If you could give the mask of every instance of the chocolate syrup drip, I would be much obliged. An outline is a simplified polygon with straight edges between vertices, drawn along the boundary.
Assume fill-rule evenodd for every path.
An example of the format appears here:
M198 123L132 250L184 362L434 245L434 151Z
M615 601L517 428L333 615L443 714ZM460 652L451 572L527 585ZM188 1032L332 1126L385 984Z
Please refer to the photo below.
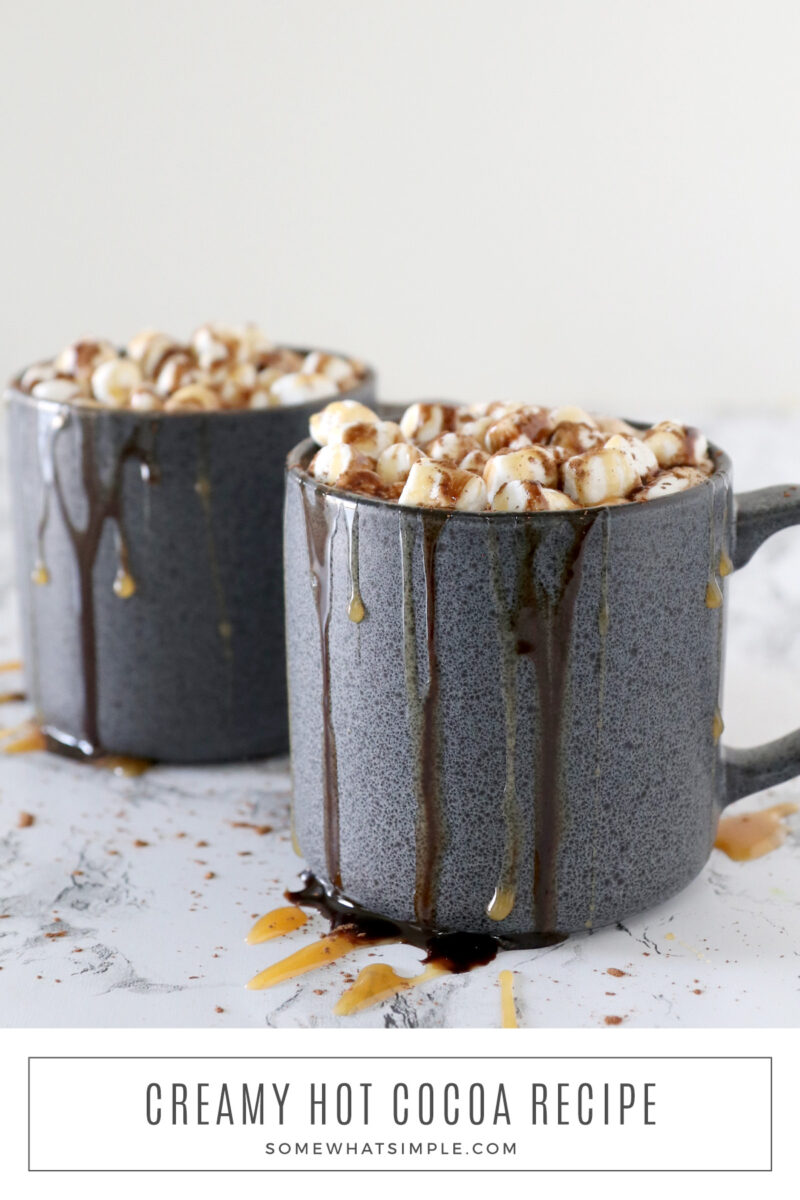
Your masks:
M564 934L490 935L486 934L450 932L428 927L416 922L393 921L363 908L307 871L302 876L302 887L296 891L286 891L285 896L291 903L316 909L330 921L331 931L342 929L352 930L354 945L363 940L398 940L425 951L425 962L439 964L452 973L461 973L490 962L500 950L539 948L554 945L566 939Z
M134 458L152 478L152 461L154 453L154 438L143 437L140 430L134 430L116 454L109 484L103 483L96 464L93 420L78 412L70 412L65 415L64 428L71 421L77 421L80 433L81 453L81 476L87 511L85 527L79 528L72 519L55 462L55 438L51 448L51 466L53 486L61 516L74 550L78 574L80 609L79 635L84 687L83 738L71 748L88 757L95 757L103 753L99 737L98 716L97 656L93 578L95 564L106 520L115 521L122 540L122 487L125 463ZM54 748L64 747L63 739L44 729L49 744Z
M311 579L319 630L321 661L321 683L323 734L323 804L324 838L327 870L336 887L341 887L338 770L336 742L332 716L332 710L329 631L331 612L331 555L333 539L338 522L339 506L329 505L323 492L304 483L301 487Z
M519 527L524 542L520 561L516 612L514 616L518 655L530 657L533 665L538 698L534 811L534 877L533 916L536 929L547 932L555 932L557 912L557 867L563 812L562 746L564 711L566 703L573 614L581 577L581 554L587 534L597 516L597 511L588 510L575 514L570 521L570 541L563 555L560 577L554 592L545 586L537 572L537 558L543 539L540 526L523 522Z
M600 596L600 605L598 615L599 653L597 694L596 742L592 808L592 836L590 896L588 917L585 923L587 929L592 929L596 907L597 867L597 843L601 770L601 751L604 720L607 650L607 637L610 621L610 614L608 601L610 521L608 508L602 513L602 542Z
M404 589L403 608L405 663L409 729L411 738L417 807L415 834L416 863L414 904L417 919L425 928L435 925L440 861L444 838L443 819L440 791L441 743L439 720L439 668L436 644L436 547L447 518L439 514L423 512L418 514L402 514L400 526ZM424 695L420 694L417 660L417 627L413 583L413 552L418 522L422 531L422 557L425 598L425 642L428 671L428 683Z

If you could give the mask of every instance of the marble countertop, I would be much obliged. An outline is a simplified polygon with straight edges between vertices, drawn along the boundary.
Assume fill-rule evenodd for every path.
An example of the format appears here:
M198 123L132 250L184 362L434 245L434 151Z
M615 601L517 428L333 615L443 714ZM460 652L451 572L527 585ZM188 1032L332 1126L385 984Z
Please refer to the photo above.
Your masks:
M332 1009L346 982L368 961L386 961L408 975L419 969L419 953L401 945L361 951L314 974L256 993L243 986L258 971L316 937L326 926L318 916L289 937L252 948L243 940L255 917L278 905L301 865L292 851L288 822L290 783L287 760L200 769L155 768L132 780L41 752L0 758L0 1026L246 1026L491 1027L500 1024L499 969L512 969L520 1024L527 1026L605 1026L607 1016L620 1017L624 1026L795 1026L800 1012L800 817L790 818L789 838L781 849L757 861L736 864L716 850L699 878L675 900L620 924L541 951L517 951L466 975L440 977L352 1018L335 1018ZM790 530L773 538L731 583L725 700L726 741L735 746L761 742L800 724L800 532ZM800 479L800 415L711 417L705 427L734 457L739 489ZM6 500L3 496L0 542L0 662L19 655ZM800 798L799 781L739 803L742 810ZM28 715L25 704L3 704L2 725L11 725ZM16 677L0 675L0 692L14 688ZM19 828L20 812L32 814L34 823Z

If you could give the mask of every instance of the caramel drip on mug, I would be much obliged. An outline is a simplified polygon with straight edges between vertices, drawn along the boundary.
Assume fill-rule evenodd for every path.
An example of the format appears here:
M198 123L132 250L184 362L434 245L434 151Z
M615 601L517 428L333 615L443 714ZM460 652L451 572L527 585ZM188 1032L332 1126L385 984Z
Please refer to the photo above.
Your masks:
M50 581L50 573L46 563L44 540L49 521L51 497L54 486L55 464L55 449L58 436L68 421L68 410L60 409L54 413L48 410L40 410L37 419L38 456L42 478L42 503L36 531L37 551L36 563L31 573L31 579L33 583L40 586L47 585Z
M563 726L567 702L569 659L572 637L572 619L581 577L581 554L587 534L597 516L597 510L584 510L574 516L569 524L569 542L560 554L562 560L561 575L553 592L542 580L537 571L539 552L545 541L539 525L522 524L523 542L515 624L518 654L529 657L533 665L538 701L537 709L534 814L534 872L533 905L535 927L540 933L556 932L558 855L564 808L563 765ZM560 523L550 529L550 536L557 537L565 526Z
M359 568L359 512L357 504L352 505L343 503L342 510L344 515L348 539L349 593L348 608L347 612L350 620L357 624L364 620L366 613L360 591Z
M320 643L321 667L321 694L323 737L323 807L325 854L329 879L335 887L341 887L338 767L336 741L332 712L332 706L329 631L331 615L332 568L331 557L340 506L328 506L324 493L304 484L301 488L312 589L316 609Z
M422 925L435 925L439 871L444 835L440 789L441 743L439 724L439 667L436 646L436 548L447 518L426 512L416 515L402 514L400 525L404 590L403 613L407 700L417 799L416 840L415 917ZM422 558L425 604L425 644L429 680L425 692L421 695L417 662L417 629L413 584L413 553L417 520L422 530Z
M516 787L515 766L517 726L517 688L516 684L517 662L511 616L503 590L496 531L492 524L487 524L486 534L498 627L504 709L505 737L505 778L503 800L505 843L498 882L486 909L489 918L500 922L510 915L515 906L522 836L522 822Z

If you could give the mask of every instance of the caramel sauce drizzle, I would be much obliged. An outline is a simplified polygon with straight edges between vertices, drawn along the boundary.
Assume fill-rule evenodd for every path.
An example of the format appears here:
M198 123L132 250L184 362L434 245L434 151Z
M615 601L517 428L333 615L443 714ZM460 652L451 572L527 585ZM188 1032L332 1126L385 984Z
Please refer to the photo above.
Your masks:
M498 979L501 996L501 1028L518 1028L518 1023L514 998L513 975L511 971L503 969L499 974Z
M321 663L321 692L323 735L323 816L326 865L330 880L336 888L341 886L338 770L337 751L332 709L329 633L331 614L331 585L332 581L331 556L340 507L336 506L332 516L324 494L304 483L301 487L311 580L318 622Z
M129 756L117 755L102 755L91 760L91 766L110 771L117 776L128 778L138 778L153 766L151 760L137 758Z
M17 726L0 730L0 738L5 739L10 737L14 740L7 741L3 748L3 754L13 755L27 753L47 749L47 740L39 727L31 722L24 722Z
M504 707L505 739L505 780L503 798L505 842L498 882L486 909L487 916L494 921L502 921L510 915L515 906L522 836L522 822L516 786L515 761L517 726L517 657L515 651L515 637L508 604L503 591L496 530L489 524L486 530L499 635Z
M415 917L423 926L435 926L440 858L444 835L440 787L441 745L438 708L439 694L439 668L436 647L436 547L448 517L421 511L418 515L402 513L400 528L403 575L403 620L408 719L414 759L415 788L417 796L416 840ZM422 533L422 558L425 605L425 644L428 672L427 688L421 695L417 657L417 623L414 599L413 574L413 555L418 524Z
M366 612L360 590L359 567L359 512L357 504L342 504L342 510L344 515L348 539L349 591L349 596L347 613L350 620L358 625L364 619Z
M420 974L410 977L402 977L389 964L375 963L363 968L354 982L340 997L333 1010L336 1016L348 1016L358 1013L431 980L450 973L439 964L429 964Z
M0 664L0 673L17 671L21 671L23 668L23 664L22 660L8 660Z
M724 730L724 724L719 707L716 706L712 723L712 736L715 743L719 742L719 740Z
M371 939L364 937L354 928L343 927L321 937L316 943L306 946L262 971L246 984L248 990L264 990L322 967L362 947L385 944L393 939Z
M707 583L705 594L705 603L707 608L712 609L717 609L721 607L723 603L723 594L720 586L715 576L712 576Z
M720 577L724 578L732 574L734 570L733 563L727 551L723 548L720 553L717 570Z
M736 862L752 861L778 849L785 841L788 831L784 818L799 811L800 807L797 803L786 802L755 812L734 815L720 819L714 846Z
M287 934L302 927L308 920L307 914L297 906L293 905L274 909L260 918L251 928L246 938L247 944L254 945L262 943Z

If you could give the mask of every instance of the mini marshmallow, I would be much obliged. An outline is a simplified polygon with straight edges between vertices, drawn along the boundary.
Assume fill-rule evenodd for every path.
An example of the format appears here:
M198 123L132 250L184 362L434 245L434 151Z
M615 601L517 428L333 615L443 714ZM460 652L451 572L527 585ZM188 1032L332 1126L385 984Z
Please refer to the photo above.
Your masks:
M320 446L327 444L332 430L337 426L358 422L368 422L377 423L380 419L377 414L360 402L352 400L341 400L330 403L321 411L312 415L309 421L309 430L311 438Z
M142 382L142 375L139 366L128 358L114 358L101 361L91 374L91 387L94 398L100 403L111 407L120 408L126 405L131 392Z
M241 363L258 361L265 355L274 350L274 344L255 323L249 323L233 331L237 340L237 361Z
M403 436L408 440L420 446L426 445L444 432L451 431L455 426L458 410L453 406L434 403L417 402L406 409L401 419L400 426Z
M658 461L651 447L640 439L630 435L614 434L606 440L605 445L607 449L619 449L630 453L637 471L643 480L657 472L659 468Z
M555 456L548 447L538 446L531 446L523 449L499 453L492 456L485 465L483 475L487 488L488 500L492 501L497 492L504 483L514 480L532 482L549 486L558 485L558 466Z
M210 388L201 384L193 383L180 388L167 398L164 404L164 410L168 412L213 410L219 408L219 399L216 393Z
M155 380L156 391L163 397L167 397L181 387L199 381L198 377L200 373L195 359L189 352L182 348L176 348L161 360Z
M604 441L604 435L594 424L590 425L580 422L561 421L555 427L548 442L549 446L556 446L572 455L584 452L598 445Z
M524 407L502 417L485 432L485 447L492 454L504 449L520 449L546 440L552 430L552 424L549 410L539 407Z
M463 433L449 432L440 435L424 447L425 455L433 460L460 466L463 459L473 451L482 449L480 443L473 438Z
M385 484L405 483L412 466L423 457L422 452L410 443L398 441L384 449L377 461L376 472Z
M399 499L401 505L417 506L465 511L482 511L486 506L487 498L486 485L481 478L469 472L424 458L412 464L409 475Z
M313 351L307 355L302 365L302 372L306 374L319 374L335 383L339 388L353 381L354 373L352 364L339 356L328 354L318 351Z
M154 379L161 365L169 354L183 349L167 334L151 329L147 329L137 334L129 341L126 349L128 357L139 365L145 379Z
M639 502L653 500L685 490L703 482L706 478L703 472L693 467L678 467L670 471L662 472L648 485L638 490L633 494L632 499Z
M24 371L19 380L19 385L22 390L28 392L32 391L33 387L38 383L55 379L58 373L54 365L46 362L32 365Z
M540 511L551 511L577 508L572 500L561 491L544 487L540 484L526 480L514 479L503 483L491 500L492 511L509 512Z
M592 506L619 497L626 497L640 482L640 476L630 451L626 449L600 447L568 459L563 468L563 487L568 496L581 505Z
M486 465L490 457L487 452L479 448L476 448L466 454L459 464L461 469L470 471L482 476Z
M79 379L88 379L97 365L104 360L117 358L117 350L108 340L86 338L72 343L64 348L56 358L54 363L57 373Z
M31 390L31 394L38 399L56 402L64 402L73 401L84 396L80 385L76 380L61 378L55 378L42 380L34 385Z
M236 360L240 342L237 332L234 328L209 323L198 328L192 335L191 345L201 369L209 371Z
M378 420L352 422L341 425L334 425L329 432L328 445L347 444L372 459L378 459L385 449L403 439L399 427L395 422Z
M708 448L707 439L699 430L671 421L664 421L654 426L643 434L643 441L651 448L662 469L681 465L698 466L708 463Z
M642 435L631 424L624 420L616 417L599 414L593 414L593 418L598 428L606 435L621 434L639 438Z
M370 468L372 465L370 460L353 446L346 444L327 444L320 449L311 461L309 470L313 477L321 482L333 484L344 474L356 467Z
M271 387L272 394L278 397L282 404L289 405L324 399L338 393L337 385L322 375L298 372L286 374L276 380Z
M130 394L128 400L128 405L132 410L143 412L160 410L163 406L162 398L158 395L152 385L143 384L137 387Z
M470 419L459 422L457 427L459 433L471 437L477 441L481 447L485 447L485 437L487 432L496 422L496 417L484 415L480 417L471 417Z
M578 424L586 426L590 428L597 428L597 424L593 416L583 409L577 406L568 405L555 409L551 410L551 419L553 427L563 424Z

